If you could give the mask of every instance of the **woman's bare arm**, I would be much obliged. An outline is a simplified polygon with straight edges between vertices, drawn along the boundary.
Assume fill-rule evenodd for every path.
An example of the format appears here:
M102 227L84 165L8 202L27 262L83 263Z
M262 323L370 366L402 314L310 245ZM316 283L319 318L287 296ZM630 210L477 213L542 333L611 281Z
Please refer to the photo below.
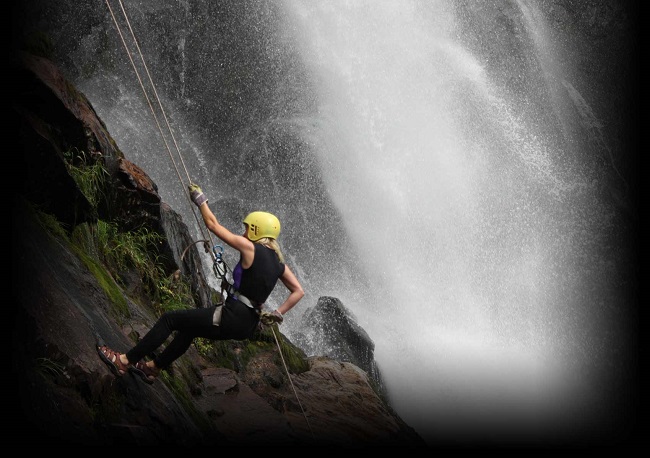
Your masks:
M224 242L241 253L242 257L242 267L247 268L252 264L255 250L254 245L249 239L243 236L234 234L229 230L220 224L206 202L199 207L202 216L207 228Z
M285 269L283 274L280 279L290 292L289 296L286 299L277 309L283 315L296 305L304 296L304 291L298 279L287 265L285 265Z

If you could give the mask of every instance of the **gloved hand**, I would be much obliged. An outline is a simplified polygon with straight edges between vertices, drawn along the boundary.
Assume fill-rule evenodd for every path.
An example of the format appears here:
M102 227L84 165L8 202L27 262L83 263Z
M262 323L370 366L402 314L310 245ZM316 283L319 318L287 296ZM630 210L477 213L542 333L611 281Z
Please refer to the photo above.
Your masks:
M278 310L274 310L271 315L272 315L274 321L278 323L278 324L282 324L283 320L283 316Z
M204 194L201 189L198 185L192 183L188 187L190 194L191 199L196 206L200 207L209 200L207 198Z
M275 323L282 324L283 320L282 314L279 311L275 310L272 312L268 312L264 311L261 315L261 322L265 325L271 325Z

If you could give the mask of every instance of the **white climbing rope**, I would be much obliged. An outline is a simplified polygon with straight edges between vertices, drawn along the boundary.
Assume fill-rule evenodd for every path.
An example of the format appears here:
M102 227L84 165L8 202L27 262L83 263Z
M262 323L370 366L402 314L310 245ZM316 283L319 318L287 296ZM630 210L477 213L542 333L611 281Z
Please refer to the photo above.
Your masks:
M132 66L144 95L164 144L166 148L184 192L187 198L199 229L206 238L212 242L211 234L202 225L197 215L188 192L185 192L185 186L175 159L173 154L166 139L156 113L136 65L132 58L131 53L125 39L111 6L109 0L104 0L110 13L127 55ZM145 70L151 87L159 108L171 137L175 146L178 157L187 177L188 185L192 183L188 170L184 163L180 149L177 143L161 102L156 90L153 80L147 66L136 37L129 20L125 9L121 0L117 0L119 4L132 39L143 66Z
M283 355L281 349L279 341L276 334L273 326L271 326L271 329L278 348L279 353L288 378L303 415L309 428L311 434L313 439L315 440L315 436L310 424L307 416L301 403L291 377Z

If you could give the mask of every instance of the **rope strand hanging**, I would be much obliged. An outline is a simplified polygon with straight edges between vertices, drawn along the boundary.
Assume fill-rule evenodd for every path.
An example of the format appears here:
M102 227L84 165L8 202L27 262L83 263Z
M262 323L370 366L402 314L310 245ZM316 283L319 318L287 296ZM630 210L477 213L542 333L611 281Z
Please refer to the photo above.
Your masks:
M188 193L185 190L185 186L175 159L164 134L156 113L136 65L132 58L131 53L122 32L109 1L105 0L115 26L137 78L153 117L163 142L171 160L184 193L187 198L198 227L204 237L212 243L212 238L210 233L202 225L197 215ZM152 78L145 61L136 37L129 20L123 5L122 0L118 0L120 7L141 61L146 73L160 110L165 121L167 128L175 146L178 156L186 175L188 184L193 183L183 160L181 152L172 130L157 92ZM207 248L206 251L211 252Z
M272 333L276 343L287 377L290 383L295 396L298 403L305 419L313 439L315 440L315 435L298 395L294 385L286 363L284 357L282 353L280 344L274 328L275 327L271 326Z

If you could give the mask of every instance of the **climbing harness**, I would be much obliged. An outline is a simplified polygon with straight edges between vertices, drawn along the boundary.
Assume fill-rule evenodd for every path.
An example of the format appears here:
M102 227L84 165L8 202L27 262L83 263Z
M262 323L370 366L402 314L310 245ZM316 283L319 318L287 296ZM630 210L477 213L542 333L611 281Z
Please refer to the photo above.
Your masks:
M245 296L234 287L228 280L227 276L229 269L222 257L224 248L220 245L214 245L213 249L214 255L213 270L221 287L221 292L222 298L224 292L228 294L228 296L237 299L238 301L255 310L263 317L270 314L267 312L261 310L262 304L252 300Z
M211 253L213 257L213 270L221 284L222 292L222 299L224 290L230 294L234 294L237 299L248 306L260 310L260 305L256 307L249 299L235 291L227 279L228 267L223 259L223 245L213 245L212 251L208 250L212 238L209 230L203 227L198 218L194 206L190 205L200 231L206 236L204 240L200 240L189 245L182 253L181 263L190 247L198 243L204 243L207 252ZM154 108L148 95L139 72L132 57L112 8L109 0L104 0L110 13L127 55L130 61L154 119L156 125L167 150L180 182L185 190L183 179L162 129ZM181 164L184 170L188 184L193 184L191 180L172 130L166 115L140 48L121 0L117 0L145 71L159 108L177 152ZM274 328L271 324L271 329L288 378L313 438L314 434L300 401L289 372ZM219 325L221 305L216 307L219 311L218 316L213 317L213 323ZM184 192L190 204L192 203L189 193ZM279 221L276 228L279 232ZM268 312L260 311L261 315Z
M215 275L219 281L221 288L221 296L225 291L230 296L236 299L249 307L259 311L261 305L251 300L236 290L232 284L227 280L227 274L229 269L222 256L224 248L220 245L214 245L213 250L214 255L213 268Z

